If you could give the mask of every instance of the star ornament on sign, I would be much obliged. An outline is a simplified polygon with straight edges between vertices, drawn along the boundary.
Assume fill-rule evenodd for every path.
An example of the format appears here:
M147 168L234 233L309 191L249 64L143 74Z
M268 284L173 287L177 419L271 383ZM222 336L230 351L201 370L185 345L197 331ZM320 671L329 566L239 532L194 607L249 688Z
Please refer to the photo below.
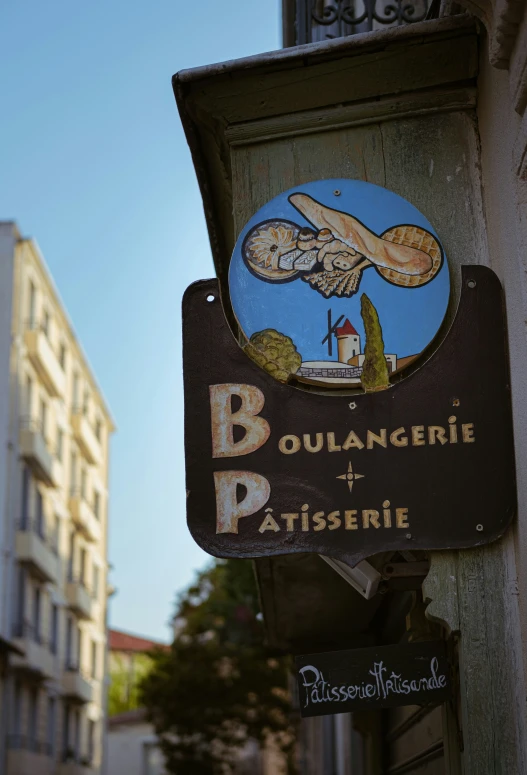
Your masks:
M354 482L358 479L364 478L365 475L359 473L353 472L352 464L353 463L349 462L348 469L347 473L340 475L335 478L347 481L350 493L352 491Z

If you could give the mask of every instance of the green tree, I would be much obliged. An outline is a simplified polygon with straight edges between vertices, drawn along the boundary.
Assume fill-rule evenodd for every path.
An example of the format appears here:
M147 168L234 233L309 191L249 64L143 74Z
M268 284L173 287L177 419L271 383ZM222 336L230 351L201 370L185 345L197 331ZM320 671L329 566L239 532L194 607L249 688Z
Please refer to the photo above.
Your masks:
M108 691L108 715L111 716L139 708L139 685L141 680L150 670L152 666L152 657L145 653L129 653L111 652L109 656L109 671L110 683Z
M235 753L251 737L263 744L271 736L292 763L294 729L291 719L288 686L289 662L284 658L272 658L263 645L263 627L258 617L259 605L252 564L245 559L214 562L178 600L176 622L181 625L170 651L153 654L153 669L142 681L141 698L158 735L168 771L180 775L211 775L232 773Z
M364 354L365 356L361 378L362 385L366 391L372 391L384 389L389 386L389 378L388 365L384 353L384 345L381 326L376 308L366 294L361 295L361 314L365 328L366 340Z

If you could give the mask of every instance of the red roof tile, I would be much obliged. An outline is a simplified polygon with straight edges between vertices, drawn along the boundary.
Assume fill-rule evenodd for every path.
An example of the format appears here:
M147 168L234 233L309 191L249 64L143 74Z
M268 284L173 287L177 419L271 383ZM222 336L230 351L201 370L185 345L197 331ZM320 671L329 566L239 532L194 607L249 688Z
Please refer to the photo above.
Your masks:
M110 651L139 652L145 652L150 651L156 648L160 648L164 649L168 648L167 644L160 641L155 641L129 634L121 631L110 629L108 633L108 638Z
M131 725L140 723L143 724L147 717L146 708L139 708L130 711L126 711L115 715L108 718L108 726L111 728L123 725Z
M358 335L358 333L353 326L350 321L346 317L344 324L336 329L337 336L354 335Z

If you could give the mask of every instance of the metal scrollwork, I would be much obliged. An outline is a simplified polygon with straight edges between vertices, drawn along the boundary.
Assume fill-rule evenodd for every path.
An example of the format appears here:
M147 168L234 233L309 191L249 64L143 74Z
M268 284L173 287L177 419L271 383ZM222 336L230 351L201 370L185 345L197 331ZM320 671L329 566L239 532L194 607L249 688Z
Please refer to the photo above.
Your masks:
M366 6L363 13L359 15L354 17L353 14L354 8L349 6L342 10L342 20L347 24L354 26L363 23L367 17L368 13Z
M429 0L350 0L309 0L311 6L309 40L313 41L325 38L333 38L372 30L378 25L398 25L415 23L424 20L427 15ZM323 34L321 29L317 33L317 27L325 28Z
M322 15L317 14L315 9L312 10L312 19L318 24L327 25L332 24L338 20L339 18L340 9L337 9L335 6L330 5L322 7Z
M396 0L396 4L390 3L383 8L383 15L379 14L375 8L376 4L375 0L372 4L372 15L375 20L382 24L390 24L396 22L399 24L408 24L425 20L427 13L427 5L425 1L420 3L423 8L423 12L416 15L416 8L414 4L408 2L403 5L403 0Z

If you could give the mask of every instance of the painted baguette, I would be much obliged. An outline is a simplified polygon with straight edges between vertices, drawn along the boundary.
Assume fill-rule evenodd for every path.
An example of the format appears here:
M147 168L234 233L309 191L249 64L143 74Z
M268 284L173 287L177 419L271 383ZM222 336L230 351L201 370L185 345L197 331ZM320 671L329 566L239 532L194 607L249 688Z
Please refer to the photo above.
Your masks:
M402 274L411 275L421 275L430 271L432 267L432 258L424 251L401 244L395 244L379 237L352 216L324 206L306 194L292 194L289 198L290 202L300 213L318 229L330 229L333 235L378 266L394 270Z

